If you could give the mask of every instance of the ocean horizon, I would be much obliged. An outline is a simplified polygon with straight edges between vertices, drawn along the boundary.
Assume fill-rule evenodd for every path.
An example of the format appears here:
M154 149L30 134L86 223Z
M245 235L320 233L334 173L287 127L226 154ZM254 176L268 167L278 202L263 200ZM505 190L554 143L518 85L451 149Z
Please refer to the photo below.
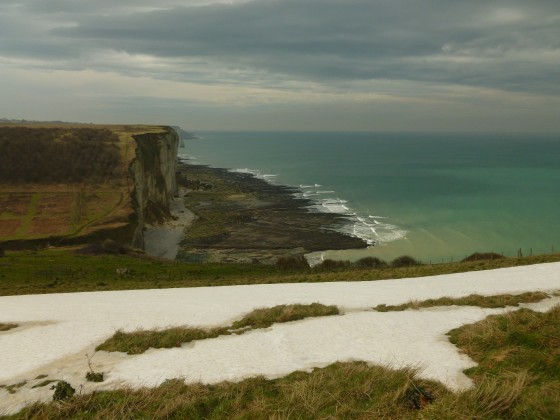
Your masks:
M320 253L316 257L354 260L367 256L375 256L389 260L401 255L410 255L425 262L457 261L475 252L495 252L515 257L520 249L523 255L549 253L560 248L560 225L556 221L560 198L560 138L557 134L499 133L402 133L372 132L275 132L206 131L197 133L200 139L184 141L185 145L179 152L181 157L196 163L251 173L272 183L298 187L300 195L312 199L315 204L310 210L340 213L347 221L342 232L365 239L371 246L367 249L359 250L329 251Z

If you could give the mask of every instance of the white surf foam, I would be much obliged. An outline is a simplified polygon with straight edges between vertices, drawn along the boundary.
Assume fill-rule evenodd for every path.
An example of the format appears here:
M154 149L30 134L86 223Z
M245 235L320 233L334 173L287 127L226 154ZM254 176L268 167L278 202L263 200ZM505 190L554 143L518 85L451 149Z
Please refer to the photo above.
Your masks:
M341 214L348 221L343 226L337 229L339 232L362 239L370 246L382 243L400 239L405 237L406 231L392 224L382 222L376 219L386 219L389 217L356 212L350 205L348 201L337 197L330 197L317 200L314 195L334 194L334 191L330 191L314 190L314 189L308 185L302 194L303 198L315 199L315 202L310 206L310 210L315 211Z

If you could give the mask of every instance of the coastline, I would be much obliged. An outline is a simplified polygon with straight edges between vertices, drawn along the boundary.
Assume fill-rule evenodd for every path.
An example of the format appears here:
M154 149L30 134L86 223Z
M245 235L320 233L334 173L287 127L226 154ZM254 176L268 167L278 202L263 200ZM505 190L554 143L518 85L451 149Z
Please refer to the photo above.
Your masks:
M178 180L180 187L187 189L183 199L185 208L197 217L190 219L180 244L176 259L180 261L195 262L274 263L279 257L301 255L319 251L367 248L367 241L340 232L348 222L343 214L312 211L316 204L313 200L301 196L301 191L294 187L272 184L249 173L233 172L226 169L180 161L178 165Z

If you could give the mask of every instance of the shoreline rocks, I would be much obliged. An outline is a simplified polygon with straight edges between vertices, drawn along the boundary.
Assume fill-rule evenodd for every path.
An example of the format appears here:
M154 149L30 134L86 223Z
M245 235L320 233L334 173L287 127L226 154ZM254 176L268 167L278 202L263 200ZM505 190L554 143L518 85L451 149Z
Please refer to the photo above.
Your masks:
M314 201L296 196L299 191L295 188L281 185L273 185L250 174L230 172L225 169L187 163L180 163L178 172L179 184L192 189L185 197L185 206L199 216L186 231L176 260L198 262L236 262L273 263L280 257L291 255L301 255L309 252L336 249L347 249L364 248L368 245L361 239L343 234L338 231L348 221L343 215L332 213L324 213L310 210Z

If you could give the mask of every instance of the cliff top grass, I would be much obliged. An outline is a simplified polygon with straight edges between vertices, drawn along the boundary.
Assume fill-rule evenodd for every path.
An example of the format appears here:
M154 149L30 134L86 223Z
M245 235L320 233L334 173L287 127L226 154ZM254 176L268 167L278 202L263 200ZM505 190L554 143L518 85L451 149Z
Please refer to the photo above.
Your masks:
M129 177L128 168L134 157L136 145L133 136L144 133L161 132L163 128L152 126L94 125L86 124L42 124L38 123L20 124L6 123L0 125L0 241L24 241L66 237L78 237L97 231L122 227L128 223L128 216L132 213L130 195L134 183Z
M330 271L320 268L314 269L302 268L286 271L273 265L257 264L181 263L149 257L140 254L132 255L115 254L87 255L78 254L75 249L46 249L37 251L6 251L4 257L0 257L0 295L11 295L95 291L211 286L259 284L372 280L406 278L465 272L560 261L560 254L438 264L428 264L406 267L365 268L352 264Z
M392 369L358 362L334 364L308 372L296 372L281 378L269 380L262 377L250 378L238 383L224 382L212 385L195 384L187 385L180 379L169 379L156 389L123 389L75 396L63 404L36 404L9 418L15 419L126 418L207 418L218 419L241 418L374 418L401 419L489 419L500 418L523 419L560 418L560 374L558 360L560 349L560 306L544 314L523 309L504 315L492 316L482 321L450 331L452 342L477 362L478 366L467 371L476 384L472 389L455 393L448 390L441 383L418 378L414 369Z

